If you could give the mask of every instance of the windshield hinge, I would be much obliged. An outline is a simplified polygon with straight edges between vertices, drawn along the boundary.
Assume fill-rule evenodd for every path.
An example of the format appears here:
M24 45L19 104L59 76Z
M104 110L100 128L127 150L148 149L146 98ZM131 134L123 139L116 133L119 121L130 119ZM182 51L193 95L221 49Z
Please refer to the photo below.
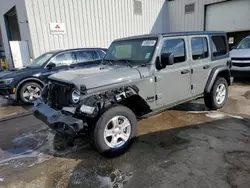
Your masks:
M155 99L157 102L158 98L158 95L155 95Z

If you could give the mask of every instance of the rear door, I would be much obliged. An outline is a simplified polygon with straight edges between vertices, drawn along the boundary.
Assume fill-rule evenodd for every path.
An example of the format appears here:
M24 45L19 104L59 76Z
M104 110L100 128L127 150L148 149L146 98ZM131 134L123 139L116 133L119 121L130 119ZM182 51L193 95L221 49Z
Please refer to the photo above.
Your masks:
M227 65L227 61L230 60L228 50L226 35L222 33L223 34L217 33L219 34L208 35L210 36L202 35L198 36L198 35L193 36L189 36L189 42L191 50L192 55L191 60L191 64L193 71L193 73L191 77L192 89L193 96L200 95L204 93L204 90L209 77L211 72L215 67L223 65L225 66Z
M211 63L211 54L209 48L209 40L208 36L204 35L205 36L202 35L198 36L188 36L191 52L191 58L190 62L192 69L191 80L192 88L192 92L193 96L203 94L206 83L208 79L209 74L212 68Z
M100 60L99 54L95 51L97 50L83 50L79 51L75 51L73 52L75 60L73 64L69 67L74 68L81 68L95 66L99 63L96 61Z
M192 96L191 91L191 83L190 79L191 73L191 68L188 61L187 52L188 52L187 37L185 36L178 37L168 37L164 39L161 51L161 53L174 53L174 64L170 65L165 68L155 72L156 80L156 92L157 98L156 102L158 106L164 106L172 105L176 103L180 103L186 100Z

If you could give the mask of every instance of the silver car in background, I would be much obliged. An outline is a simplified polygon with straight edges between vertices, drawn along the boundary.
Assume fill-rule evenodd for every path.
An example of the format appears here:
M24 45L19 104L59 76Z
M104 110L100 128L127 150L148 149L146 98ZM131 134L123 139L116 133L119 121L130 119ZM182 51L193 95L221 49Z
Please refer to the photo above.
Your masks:
M232 76L237 77L250 77L250 36L249 36L245 38L235 47L233 49L230 53L230 54L232 61L232 66L231 70Z

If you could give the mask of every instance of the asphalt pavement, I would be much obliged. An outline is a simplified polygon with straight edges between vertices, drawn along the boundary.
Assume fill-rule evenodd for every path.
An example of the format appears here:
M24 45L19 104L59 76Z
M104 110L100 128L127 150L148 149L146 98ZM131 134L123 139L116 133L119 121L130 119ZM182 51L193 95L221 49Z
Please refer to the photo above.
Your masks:
M17 117L18 117L29 114L32 106L28 105L25 105L19 102L17 102L12 100L8 100L2 97L0 97L0 122L3 121Z

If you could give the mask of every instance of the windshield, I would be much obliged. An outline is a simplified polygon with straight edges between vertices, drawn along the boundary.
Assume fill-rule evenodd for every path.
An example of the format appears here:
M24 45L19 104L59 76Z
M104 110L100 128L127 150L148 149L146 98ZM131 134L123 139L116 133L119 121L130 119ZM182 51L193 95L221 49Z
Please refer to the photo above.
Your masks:
M242 40L239 44L236 49L250 49L250 38L246 38Z
M131 64L136 63L134 64L143 63L149 63L152 58L157 42L158 38L148 38L144 39L135 39L120 41L113 42L109 48L105 57L104 56L104 60L111 61L120 61L124 60L129 61Z
M27 66L28 67L39 67L41 66L55 54L56 53L51 52L50 53L46 53L40 56L34 60L32 60L34 61Z

